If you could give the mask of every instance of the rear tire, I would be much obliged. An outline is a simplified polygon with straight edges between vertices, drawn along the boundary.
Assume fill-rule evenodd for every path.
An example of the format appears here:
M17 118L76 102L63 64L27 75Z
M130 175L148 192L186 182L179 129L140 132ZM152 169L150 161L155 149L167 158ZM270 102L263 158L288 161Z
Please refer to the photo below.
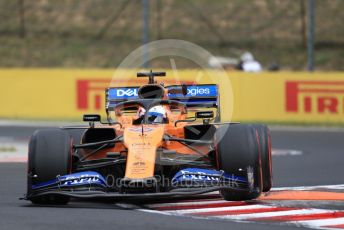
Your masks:
M257 131L258 132L260 148L261 158L262 169L263 187L263 192L269 192L272 186L272 166L271 147L270 136L270 132L267 126L263 125L257 125L259 124L255 125L254 126L254 127Z
M217 143L217 154L218 168L228 173L236 175L241 175L247 177L247 172L249 168L253 173L253 181L251 191L234 191L230 189L224 189L219 192L225 200L230 200L232 201L256 199L261 193L262 189L261 166L258 140L256 132L252 126L239 124L231 125L220 125L217 130L215 136ZM244 171L245 175L242 175Z
M67 204L69 201L69 197L58 195L39 196L30 198L33 193L32 185L49 181L54 179L58 176L70 173L71 167L72 140L67 131L59 129L50 129L46 130L39 130L34 133L31 138L29 144L28 169L27 192L28 196L32 203L37 204Z

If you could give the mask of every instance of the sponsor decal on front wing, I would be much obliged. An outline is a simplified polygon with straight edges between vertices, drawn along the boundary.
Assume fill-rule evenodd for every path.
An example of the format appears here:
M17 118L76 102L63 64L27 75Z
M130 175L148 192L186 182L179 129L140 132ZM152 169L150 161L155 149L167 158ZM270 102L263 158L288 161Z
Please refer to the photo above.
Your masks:
M58 176L56 179L41 183L33 185L32 184L32 189L37 189L45 187L52 186L58 184L59 187L71 187L85 185L97 185L106 186L106 182L102 175L96 172L90 171L85 171L87 172L83 172L66 175L62 176Z
M173 177L172 181L172 185L190 185L188 186L197 185L211 185L215 186L220 185L227 185L231 187L239 187L239 183L247 183L247 181L243 178L236 176L232 174L228 174L222 171L220 171L209 169L189 168L181 170Z

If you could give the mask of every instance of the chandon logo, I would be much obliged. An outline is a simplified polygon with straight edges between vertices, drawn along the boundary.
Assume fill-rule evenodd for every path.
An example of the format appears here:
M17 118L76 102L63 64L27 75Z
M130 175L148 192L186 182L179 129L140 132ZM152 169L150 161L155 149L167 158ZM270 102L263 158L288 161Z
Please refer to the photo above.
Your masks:
M137 89L117 89L116 95L119 97L127 96L129 97L134 96L138 96Z

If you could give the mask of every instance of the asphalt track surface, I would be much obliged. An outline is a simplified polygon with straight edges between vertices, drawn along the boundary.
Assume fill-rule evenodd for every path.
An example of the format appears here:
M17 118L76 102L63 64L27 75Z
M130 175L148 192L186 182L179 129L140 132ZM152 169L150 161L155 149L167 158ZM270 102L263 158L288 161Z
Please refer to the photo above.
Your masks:
M233 229L301 229L294 225L284 225L261 222L251 223L229 221L231 220L194 218L183 216L162 215L152 212L142 212L120 203L100 203L72 201L68 206L35 206L26 201L18 200L25 192L26 180L25 175L26 163L0 163L0 229L111 229ZM308 129L296 130L292 129L288 130L273 129L271 133L273 149L290 149L301 150L303 154L299 155L273 156L274 187L306 186L343 184L344 167L344 130L318 130ZM342 200L332 202L326 201L317 202L313 201L272 201L276 203L287 203L304 207L325 208L344 210L344 201ZM0 127L0 137L11 137L21 141L27 140L36 127Z

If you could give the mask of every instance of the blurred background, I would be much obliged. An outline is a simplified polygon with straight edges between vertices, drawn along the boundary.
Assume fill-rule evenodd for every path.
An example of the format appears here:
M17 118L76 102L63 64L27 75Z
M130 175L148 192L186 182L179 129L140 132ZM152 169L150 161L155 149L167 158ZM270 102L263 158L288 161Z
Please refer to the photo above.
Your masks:
M214 55L227 58L226 63L240 59L242 54L248 50L266 69L299 70L311 69L309 61L313 62L316 70L344 70L344 1L340 0L236 0L219 0L210 2L206 0L115 0L14 0L0 0L0 67L116 67L132 50L149 41L169 38L187 40L207 49ZM190 68L192 64L186 61L178 63L180 68ZM170 67L163 62L155 62L153 67ZM314 56L309 45L307 58L307 45L314 44ZM315 60L308 60L312 55Z

